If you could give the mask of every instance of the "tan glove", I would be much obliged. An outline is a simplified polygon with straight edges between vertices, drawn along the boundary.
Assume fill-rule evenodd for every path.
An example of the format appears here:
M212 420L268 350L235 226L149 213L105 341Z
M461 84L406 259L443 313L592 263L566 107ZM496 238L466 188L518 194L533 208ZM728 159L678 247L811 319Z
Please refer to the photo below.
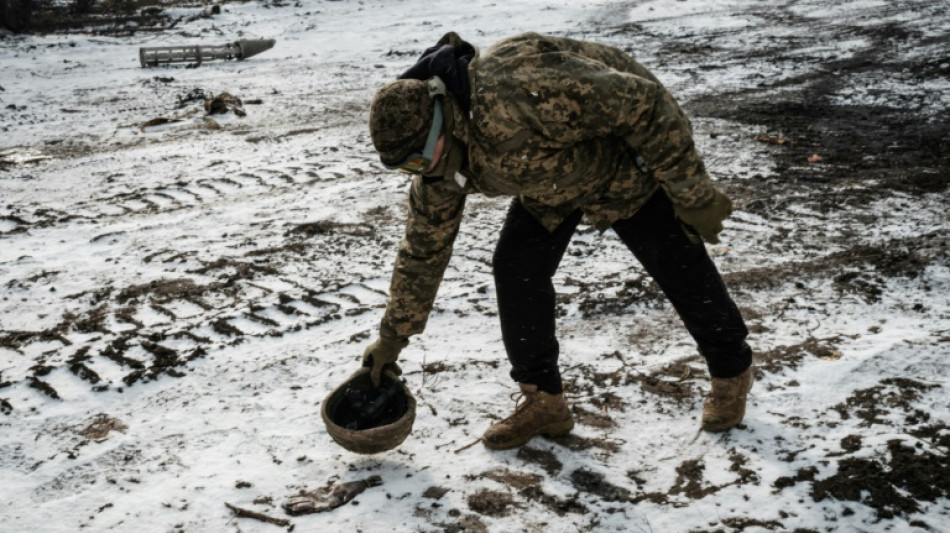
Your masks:
M705 206L696 208L685 208L674 204L674 211L677 218L681 221L688 236L696 243L702 242L699 237L710 243L720 243L718 235L723 229L722 221L729 217L733 210L733 206L731 200L716 188L713 200Z
M363 355L363 367L371 367L370 376L374 386L378 387L381 380L381 374L385 367L392 371L397 375L401 374L401 370L396 363L401 350L408 345L408 339L402 338L392 338L381 336L366 349Z

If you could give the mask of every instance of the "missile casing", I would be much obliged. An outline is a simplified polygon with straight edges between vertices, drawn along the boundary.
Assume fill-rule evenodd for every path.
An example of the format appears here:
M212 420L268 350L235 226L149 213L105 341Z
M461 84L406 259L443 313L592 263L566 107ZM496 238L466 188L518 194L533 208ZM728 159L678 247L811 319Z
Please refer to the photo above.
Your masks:
M272 39L261 39L259 40L239 40L233 43L221 45L184 45L178 46L144 47L139 49L140 64L143 68L178 63L200 64L206 61L217 60L245 59L263 52L273 47L276 41Z

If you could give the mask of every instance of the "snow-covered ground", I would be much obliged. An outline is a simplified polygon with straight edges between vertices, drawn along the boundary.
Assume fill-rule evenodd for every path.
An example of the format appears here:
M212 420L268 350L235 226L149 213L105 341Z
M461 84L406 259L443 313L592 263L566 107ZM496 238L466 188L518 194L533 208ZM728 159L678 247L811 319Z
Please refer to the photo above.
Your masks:
M300 0L294 3L226 3L214 17L191 17L208 7L175 8L174 14L193 19L168 30L117 37L93 34L0 37L0 531L647 531L950 531L950 202L947 198L950 90L950 8L941 0L726 0L559 2L528 0L452 2ZM519 451L495 452L469 444L514 406L494 305L489 258L508 201L472 198L429 328L403 352L402 368L420 407L412 435L397 450L374 456L353 455L332 443L317 413L323 396L353 371L382 314L392 259L402 230L407 182L379 165L365 127L371 96L448 30L482 46L515 32L536 31L606 42L628 49L661 78L690 112L709 168L738 206L720 245L709 246L749 323L760 372L743 426L720 436L697 431L707 379L694 347L669 305L613 234L581 227L557 275L563 372L579 424L569 438L535 439ZM245 61L207 63L197 68L139 68L138 47L177 44L222 44L243 38L275 38L275 48ZM299 491L376 476L383 480L353 502L325 513L288 518L280 505ZM204 116L194 90L244 99L247 116ZM290 521L285 527L235 515L225 503ZM147 127L157 117L176 121Z

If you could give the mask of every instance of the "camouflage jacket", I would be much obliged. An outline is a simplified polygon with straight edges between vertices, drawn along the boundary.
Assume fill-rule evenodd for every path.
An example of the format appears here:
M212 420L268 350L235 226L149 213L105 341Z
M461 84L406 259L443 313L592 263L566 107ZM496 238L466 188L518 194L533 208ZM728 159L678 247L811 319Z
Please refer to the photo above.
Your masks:
M431 183L417 176L411 187L406 234L399 247L382 329L383 335L406 337L423 331L449 259L462 217L465 196L472 193L515 196L548 230L554 230L567 215L580 208L589 222L603 231L615 221L632 216L660 186L677 206L701 207L712 200L714 187L694 146L690 122L669 93L651 73L622 50L600 44L526 33L496 43L470 61L468 72L471 83L471 112L467 117L451 96L446 99L446 127L452 134L452 158L443 180Z

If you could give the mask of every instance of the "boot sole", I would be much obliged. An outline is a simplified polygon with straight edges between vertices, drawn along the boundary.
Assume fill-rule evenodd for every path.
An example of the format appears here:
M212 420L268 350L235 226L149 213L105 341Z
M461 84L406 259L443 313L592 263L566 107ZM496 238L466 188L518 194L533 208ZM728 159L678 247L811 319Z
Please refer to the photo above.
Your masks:
M574 419L568 421L546 425L535 433L520 438L499 443L493 443L483 438L482 442L485 447L494 450L504 450L518 447L523 445L529 441L534 437L539 435L547 437L559 437L567 434L574 428Z

